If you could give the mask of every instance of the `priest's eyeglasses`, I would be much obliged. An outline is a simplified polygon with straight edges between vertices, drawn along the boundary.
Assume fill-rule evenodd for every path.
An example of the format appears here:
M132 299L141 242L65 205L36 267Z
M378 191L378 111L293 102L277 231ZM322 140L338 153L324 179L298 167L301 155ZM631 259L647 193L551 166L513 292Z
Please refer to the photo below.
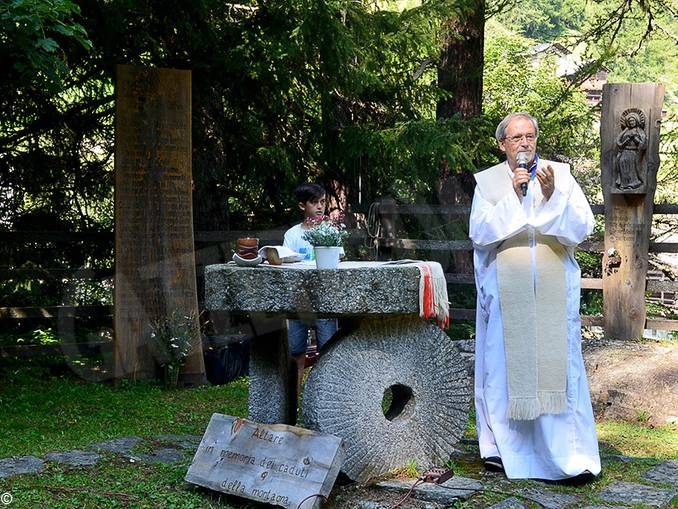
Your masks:
M516 135L504 138L506 139L512 143L517 143L521 142L523 138L528 142L531 143L535 141L536 139L536 135L534 134L523 134L519 135Z

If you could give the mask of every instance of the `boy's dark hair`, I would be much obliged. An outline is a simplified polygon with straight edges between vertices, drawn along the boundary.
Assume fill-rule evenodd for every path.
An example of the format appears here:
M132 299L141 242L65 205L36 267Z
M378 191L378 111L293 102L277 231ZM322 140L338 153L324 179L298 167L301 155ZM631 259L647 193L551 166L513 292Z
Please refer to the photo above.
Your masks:
M323 198L326 194L325 189L321 186L317 184L313 183L304 183L296 188L294 192L298 202L305 203Z

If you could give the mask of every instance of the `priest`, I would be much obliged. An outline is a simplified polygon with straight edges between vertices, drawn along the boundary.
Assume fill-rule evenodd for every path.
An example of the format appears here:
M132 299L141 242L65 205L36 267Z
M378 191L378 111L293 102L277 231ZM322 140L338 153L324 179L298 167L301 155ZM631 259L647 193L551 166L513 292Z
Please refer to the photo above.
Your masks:
M477 296L475 376L475 404L480 453L487 470L504 471L508 478L589 481L600 473L600 460L589 390L581 352L580 295L580 270L574 256L574 248L593 230L594 218L583 192L570 173L569 165L540 159L537 154L538 123L529 113L519 112L506 116L496 128L496 140L507 161L475 174L476 184L470 220L470 236L473 243Z

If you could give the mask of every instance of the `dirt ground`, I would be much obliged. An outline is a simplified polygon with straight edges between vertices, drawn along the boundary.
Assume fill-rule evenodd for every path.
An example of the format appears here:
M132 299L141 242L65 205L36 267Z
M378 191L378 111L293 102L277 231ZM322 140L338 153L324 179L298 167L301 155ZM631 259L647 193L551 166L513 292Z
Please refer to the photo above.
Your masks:
M584 355L590 386L593 407L597 420L612 419L660 425L678 422L678 342L641 341L614 341L592 340L583 342Z

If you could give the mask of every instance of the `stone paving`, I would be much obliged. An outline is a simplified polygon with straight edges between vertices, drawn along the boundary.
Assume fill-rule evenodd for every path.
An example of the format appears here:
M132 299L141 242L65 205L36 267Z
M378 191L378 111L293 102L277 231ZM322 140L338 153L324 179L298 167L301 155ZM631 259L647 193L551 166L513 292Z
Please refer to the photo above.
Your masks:
M414 489L410 498L401 505L401 509L442 509L452 507L459 501L466 501L465 508L482 507L493 509L528 509L538 507L552 509L570 508L587 509L667 508L676 506L678 499L678 461L669 460L648 468L641 475L643 483L614 480L594 494L596 505L587 504L577 493L564 493L562 487L549 483L534 481L510 482L501 474L478 471L478 479L456 475L441 485L421 484ZM81 450L47 453L41 458L34 456L0 458L0 480L19 475L39 475L48 463L57 463L73 468L89 468L107 460L105 455L116 455L126 458L132 463L162 463L188 466L202 437L191 435L164 435L148 438L129 436L96 443ZM410 490L414 480L390 479L369 487L358 486L354 483L336 483L327 508L368 509L388 509ZM479 463L477 459L477 445L471 440L463 440L460 455L456 460ZM603 458L603 465L613 462L633 463L644 459L625 456L608 456ZM490 505L475 502L481 492L494 494L494 500L502 499Z

